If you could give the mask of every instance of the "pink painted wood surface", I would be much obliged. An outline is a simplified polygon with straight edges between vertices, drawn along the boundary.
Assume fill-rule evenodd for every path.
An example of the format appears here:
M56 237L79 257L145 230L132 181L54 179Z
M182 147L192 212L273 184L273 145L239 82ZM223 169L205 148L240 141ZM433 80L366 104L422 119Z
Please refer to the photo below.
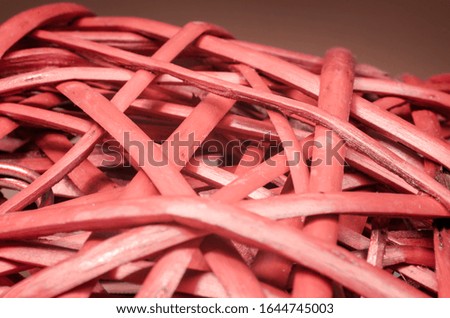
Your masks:
M24 11L0 25L0 240L0 296L5 297L107 297L125 295L140 297L323 297L449 297L450 267L449 215L450 199L450 94L450 75L444 73L423 80L407 73L397 80L373 66L355 62L347 49L333 48L323 58L235 39L224 28L203 22L190 22L181 27L148 19L129 17L99 17L80 5L58 2ZM320 158L325 164L314 164Z

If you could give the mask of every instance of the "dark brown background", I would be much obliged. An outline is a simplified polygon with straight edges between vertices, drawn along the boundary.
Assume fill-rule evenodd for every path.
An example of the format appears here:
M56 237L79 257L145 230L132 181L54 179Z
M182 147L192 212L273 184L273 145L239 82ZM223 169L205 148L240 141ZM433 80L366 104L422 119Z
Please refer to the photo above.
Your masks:
M194 1L172 0L102 0L92 1L81 0L77 2L90 8L99 15L125 15L146 17L180 25L192 20L202 20L218 24L226 28L238 38L272 45L318 55L323 55L327 48L338 45L351 49L359 61L372 64L394 75L409 72L425 78L434 73L450 72L450 0L395 0L391 1L337 0L319 0L315 1L295 0L240 0L215 1L201 0ZM34 0L1 1L0 20L4 20L15 13L27 8L52 1Z

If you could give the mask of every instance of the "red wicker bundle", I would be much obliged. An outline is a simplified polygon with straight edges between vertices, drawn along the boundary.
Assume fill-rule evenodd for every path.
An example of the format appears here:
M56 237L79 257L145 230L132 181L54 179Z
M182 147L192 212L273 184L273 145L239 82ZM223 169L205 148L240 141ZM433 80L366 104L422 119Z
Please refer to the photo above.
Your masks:
M40 6L17 15L0 25L0 187L18 192L4 197L0 206L0 295L7 297L100 297L123 296L150 297L438 297L450 297L449 169L450 165L450 74L435 75L424 82L410 75L396 81L375 67L356 63L348 49L331 48L323 58L237 40L218 26L194 21L182 27L140 18L122 17L96 17L87 9L75 4L63 3Z

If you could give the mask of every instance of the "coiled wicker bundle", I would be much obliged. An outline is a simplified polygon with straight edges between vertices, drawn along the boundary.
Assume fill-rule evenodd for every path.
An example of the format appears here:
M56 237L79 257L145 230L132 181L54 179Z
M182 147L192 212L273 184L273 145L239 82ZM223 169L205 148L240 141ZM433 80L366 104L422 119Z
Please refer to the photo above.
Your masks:
M75 297L131 295L142 297L202 296L207 297L395 297L450 296L450 239L448 227L450 149L449 144L450 74L438 75L423 81L408 74L397 82L375 67L355 63L349 50L334 47L322 58L237 40L218 26L194 21L180 28L157 21L127 17L95 17L88 9L68 2L38 7L19 14L0 25L0 151L0 187L20 191L0 204L0 294L6 297Z

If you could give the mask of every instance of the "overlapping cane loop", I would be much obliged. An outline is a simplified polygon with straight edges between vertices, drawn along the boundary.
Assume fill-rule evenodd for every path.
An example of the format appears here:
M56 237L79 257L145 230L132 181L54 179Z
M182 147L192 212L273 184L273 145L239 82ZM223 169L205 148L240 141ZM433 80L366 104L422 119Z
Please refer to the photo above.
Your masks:
M0 185L2 192L0 211L0 295L4 297L403 297L450 297L450 116L450 74L440 74L424 80L408 74L396 80L374 66L356 63L350 50L332 47L323 58L238 40L217 25L193 21L181 27L147 19L128 17L99 17L78 4L58 3L37 7L14 16L0 25Z

